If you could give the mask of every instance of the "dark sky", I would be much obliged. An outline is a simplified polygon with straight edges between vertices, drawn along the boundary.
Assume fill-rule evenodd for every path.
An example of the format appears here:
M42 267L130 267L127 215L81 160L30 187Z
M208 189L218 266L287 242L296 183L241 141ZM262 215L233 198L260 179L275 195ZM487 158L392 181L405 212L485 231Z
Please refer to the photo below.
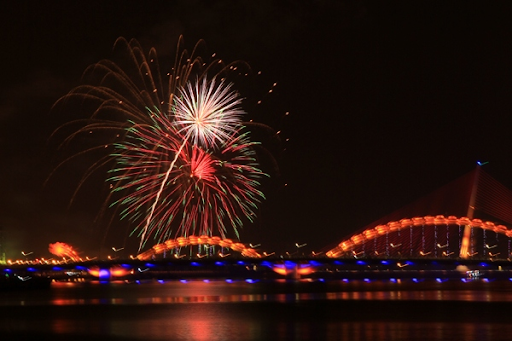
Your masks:
M64 122L50 110L53 103L79 83L81 74L87 66L104 58L110 58L113 44L118 37L135 38L147 49L154 45L162 58L172 58L178 35L184 35L186 47L191 48L198 39L204 39L209 49L225 60L244 60L262 74L249 97L264 93L275 81L278 85L259 110L262 122L282 131L285 152L275 153L281 173L264 189L268 199L262 204L259 222L240 231L244 243L262 243L262 250L282 252L295 249L294 243L308 243L308 251L324 249L335 244L352 232L472 170L478 160L490 161L484 170L511 188L512 146L510 136L512 105L512 4L505 1L481 2L429 1L192 1L12 1L1 5L0 18L2 75L0 82L0 220L8 257L18 257L22 249L48 258L48 244L58 241L72 244L85 255L94 255L101 248L129 246L135 241L126 242L126 232L93 221L103 197L102 185L86 187L75 204L67 208L80 174L78 167L59 174L42 186L56 164L56 152L48 141L51 132Z

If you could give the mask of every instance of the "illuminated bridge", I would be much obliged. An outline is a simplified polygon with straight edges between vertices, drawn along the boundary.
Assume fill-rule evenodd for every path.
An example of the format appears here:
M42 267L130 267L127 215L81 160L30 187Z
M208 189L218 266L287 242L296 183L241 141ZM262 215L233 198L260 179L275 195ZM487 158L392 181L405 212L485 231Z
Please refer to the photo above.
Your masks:
M337 246L325 254L331 258L350 257L361 259L377 258L394 259L412 259L421 258L444 259L464 259L469 258L485 260L510 260L511 252L512 230L506 224L512 224L512 192L477 166L475 170L450 183L434 192L362 229L340 242Z
M431 279L440 282L454 278L463 281L481 276L484 280L503 279L512 281L512 228L512 192L478 167L469 173L411 204L357 231L324 254L307 257L297 257L260 253L252 247L239 242L212 236L191 236L172 239L156 245L131 259L117 259L86 261L75 259L58 264L38 263L11 263L0 266L0 288L11 285L18 286L43 284L49 281L72 281L93 280L134 282L148 280L200 280L255 281L288 278L317 280L332 279L346 281L384 279L390 281L402 279L414 282ZM188 248L188 255L180 254L181 248ZM199 250L197 254L192 253L193 248Z

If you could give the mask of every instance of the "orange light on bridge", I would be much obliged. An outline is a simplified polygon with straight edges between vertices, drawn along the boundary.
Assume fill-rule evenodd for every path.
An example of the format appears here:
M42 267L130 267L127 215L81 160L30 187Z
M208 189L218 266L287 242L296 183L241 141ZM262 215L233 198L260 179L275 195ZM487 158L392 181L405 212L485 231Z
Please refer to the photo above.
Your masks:
M393 222L388 223L389 231L392 232L396 231L400 229L401 229L401 223L397 221L393 221Z
M151 249L136 256L137 259L142 260L146 260L157 254L160 254L168 250L179 247L183 247L191 245L218 245L222 247L229 248L235 251L240 252L243 256L255 258L259 258L262 256L252 248L247 247L241 243L235 243L229 239L223 239L217 236L212 237L204 236L190 236L188 237L179 237L173 240L168 240L160 244L154 245Z
M402 229L407 228L411 228L410 238L412 238L412 228L446 225L448 235L448 226L451 225L465 226L463 238L460 243L460 257L464 258L475 254L469 254L469 250L471 234L471 229L476 228L492 231L506 236L512 239L512 231L503 225L497 225L491 222L478 219L470 219L467 217L458 218L454 216L448 216L448 218L442 215L430 216L407 218L397 221L392 221L384 225L381 224L358 233L341 242L333 249L325 253L327 257L334 258L345 256L350 256L352 251L360 251L355 248L365 243L379 238L390 233L398 232ZM419 252L423 257L431 253L424 250ZM412 256L413 248L411 240L409 248ZM379 255L379 250L373 250L375 255ZM394 248L394 244L387 244Z

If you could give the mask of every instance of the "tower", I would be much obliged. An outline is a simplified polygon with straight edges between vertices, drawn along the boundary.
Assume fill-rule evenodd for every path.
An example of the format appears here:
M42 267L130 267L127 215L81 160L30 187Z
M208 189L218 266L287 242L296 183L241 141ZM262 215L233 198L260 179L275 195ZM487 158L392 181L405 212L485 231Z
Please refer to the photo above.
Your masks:
M474 218L475 205L480 173L480 164L477 165L474 175L468 207L467 216L470 220ZM459 257L462 258L466 258L470 255L469 250L470 245L471 241L471 226L466 225L464 229L460 250Z

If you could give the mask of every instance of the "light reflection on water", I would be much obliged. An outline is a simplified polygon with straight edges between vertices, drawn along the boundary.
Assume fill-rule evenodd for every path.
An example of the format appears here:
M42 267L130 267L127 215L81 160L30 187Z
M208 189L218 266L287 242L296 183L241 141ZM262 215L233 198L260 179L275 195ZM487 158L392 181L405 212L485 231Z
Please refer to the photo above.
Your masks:
M512 283L475 283L469 287L465 283L449 286L445 283L424 283L421 287L396 285L382 282L365 283L361 281L320 283L278 281L274 283L235 281L197 281L184 282L177 281L161 282L153 281L141 284L117 282L107 284L78 282L54 283L47 291L0 292L0 333L17 340L51 337L55 340L70 338L77 340L321 340L484 340L508 339L512 329L500 311L512 301Z
M254 302L280 302L284 303L321 300L407 300L489 302L505 302L512 301L512 283L508 282L494 283L480 282L478 287L471 287L463 282L454 287L448 288L443 284L435 282L420 287L410 286L404 289L399 283L391 285L382 281L376 281L372 283L353 281L349 284L342 281L333 281L327 284L308 281L297 282L277 281L270 283L250 283L243 281L198 281L149 281L141 284L120 282L105 283L93 282L53 282L49 292L39 293L36 300L24 295L20 297L9 295L0 301L0 306L11 305L137 305L164 304L219 303Z

